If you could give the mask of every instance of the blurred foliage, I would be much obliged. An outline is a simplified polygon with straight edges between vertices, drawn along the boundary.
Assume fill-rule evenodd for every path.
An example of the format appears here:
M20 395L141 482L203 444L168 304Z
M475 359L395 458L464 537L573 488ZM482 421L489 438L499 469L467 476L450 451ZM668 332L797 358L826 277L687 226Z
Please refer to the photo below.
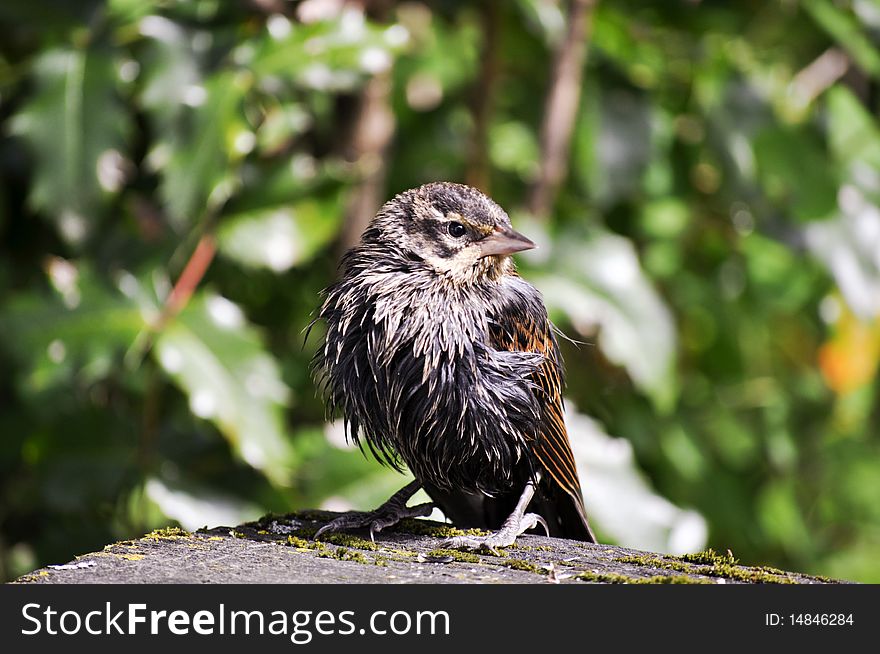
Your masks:
M572 400L611 433L628 439L637 463L664 498L699 511L709 523L709 545L745 560L866 581L880 581L880 447L877 374L880 348L880 11L872 0L600 1L594 13L568 177L546 222L522 209L541 160L538 133L554 50L565 32L566 3L554 1L365 3L332 0L223 2L215 0L6 0L0 7L0 433L0 577L7 578L176 519L189 526L317 505L370 507L404 481L341 443L327 427L307 371L314 339L303 346L303 331L334 273L351 197L367 175L350 144L363 86L375 75L388 75L396 135L383 165L382 198L433 179L465 180L475 131L474 105L482 89L494 90L485 141L490 193L543 248L520 259L523 273L544 291L552 315L565 331L597 346L563 343ZM486 10L496 22L495 67L483 68ZM179 288L198 263L208 267L192 289Z

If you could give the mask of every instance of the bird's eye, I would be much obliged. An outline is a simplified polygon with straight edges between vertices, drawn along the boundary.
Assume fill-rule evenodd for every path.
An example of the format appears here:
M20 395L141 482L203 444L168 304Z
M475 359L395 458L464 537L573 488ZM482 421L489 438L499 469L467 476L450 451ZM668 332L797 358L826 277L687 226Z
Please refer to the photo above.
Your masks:
M453 222L448 223L447 230L449 235L455 238L460 238L466 234L466 228L461 223L453 221Z

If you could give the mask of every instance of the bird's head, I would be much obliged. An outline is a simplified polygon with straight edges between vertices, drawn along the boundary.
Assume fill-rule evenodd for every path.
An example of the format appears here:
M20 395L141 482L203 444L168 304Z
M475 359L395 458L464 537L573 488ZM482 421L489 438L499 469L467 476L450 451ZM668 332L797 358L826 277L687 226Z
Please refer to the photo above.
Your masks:
M407 256L424 262L440 274L461 283L495 277L513 268L508 255L536 247L532 241L512 229L508 215L499 205L477 189L463 185L445 182L430 183L402 193L383 205L364 237L396 246Z

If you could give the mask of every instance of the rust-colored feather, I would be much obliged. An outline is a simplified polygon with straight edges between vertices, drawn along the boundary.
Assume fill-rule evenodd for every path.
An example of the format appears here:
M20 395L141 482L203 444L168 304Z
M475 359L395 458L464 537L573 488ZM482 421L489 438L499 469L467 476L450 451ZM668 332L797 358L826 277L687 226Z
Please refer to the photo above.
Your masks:
M591 533L586 515L580 483L564 420L564 405L562 395L564 384L564 374L556 340L549 320L545 319L539 324L529 315L506 313L495 317L490 333L492 344L496 349L541 353L544 357L544 362L532 376L532 380L539 392L542 411L542 421L532 443L532 451L549 480L570 497L587 530Z

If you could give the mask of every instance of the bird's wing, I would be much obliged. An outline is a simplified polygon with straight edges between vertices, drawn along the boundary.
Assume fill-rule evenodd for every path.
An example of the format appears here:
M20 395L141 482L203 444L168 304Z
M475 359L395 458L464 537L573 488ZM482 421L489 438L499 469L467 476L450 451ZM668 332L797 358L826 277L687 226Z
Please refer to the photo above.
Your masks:
M585 525L588 525L576 466L565 426L562 394L564 383L562 364L552 326L541 303L538 310L523 311L522 307L510 306L494 316L490 328L490 342L495 349L539 353L544 356L544 362L532 376L532 380L536 386L542 410L542 418L538 433L532 446L535 455L544 471L556 486L570 496Z

